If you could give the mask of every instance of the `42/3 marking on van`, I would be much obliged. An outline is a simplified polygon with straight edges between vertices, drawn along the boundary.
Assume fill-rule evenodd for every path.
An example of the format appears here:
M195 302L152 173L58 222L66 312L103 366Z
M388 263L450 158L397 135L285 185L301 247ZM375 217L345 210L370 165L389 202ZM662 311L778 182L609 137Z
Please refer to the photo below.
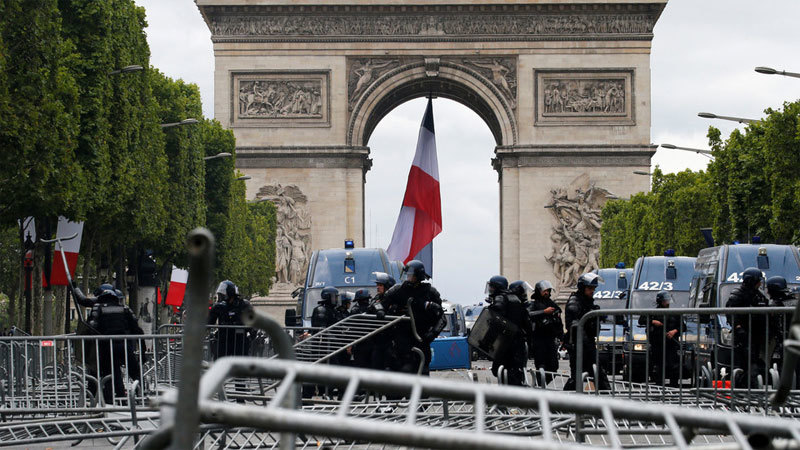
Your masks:
M673 290L673 282L661 282L653 281L651 282L644 282L636 289L643 290Z

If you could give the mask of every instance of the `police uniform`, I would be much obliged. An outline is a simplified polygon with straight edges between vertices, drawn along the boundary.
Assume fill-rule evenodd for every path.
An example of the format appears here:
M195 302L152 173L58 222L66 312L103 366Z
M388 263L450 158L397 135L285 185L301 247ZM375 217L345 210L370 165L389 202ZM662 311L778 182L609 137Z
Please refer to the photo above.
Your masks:
M652 376L656 383L663 385L666 377L670 379L670 387L677 387L680 378L679 353L681 333L685 328L679 315L668 315L660 316L656 314L648 316L643 315L638 318L639 325L648 329L649 358ZM667 308L663 303L657 300L656 308L663 309ZM666 334L674 330L678 332L671 338Z
M537 372L542 368L547 372L557 372L559 367L558 354L558 341L563 335L563 323L560 317L562 310L550 297L543 296L540 292L535 292L531 300L528 304L528 311L533 327L531 338L531 351ZM553 375L547 374L545 384L552 382ZM551 314L545 314L544 310L551 307L556 310Z
M525 380L524 369L527 365L528 355L527 341L532 334L532 328L528 312L519 297L504 290L491 294L487 301L491 304L487 307L518 327L519 331L516 336L512 337L508 345L495 357L491 370L494 375L498 376L499 366L506 368L509 385L523 385Z
M416 339L410 327L410 323L401 324L392 331L392 351L393 359L392 369L401 372L414 373L418 370L419 359L412 349L417 346L423 353L425 358L422 374L428 374L431 357L430 344L438 335L445 326L441 297L438 291L428 283L414 283L406 281L400 285L396 285L387 291L382 300L383 306L390 315L409 315L407 304L411 299L411 311L414 317L417 335L421 338L421 342Z
M76 303L82 306L92 308L88 319L89 334L96 334L105 336L122 335L142 335L143 331L140 327L131 310L124 305L122 293L109 285L103 285L95 297L86 297L78 288L73 286L74 295ZM134 341L126 339L118 339L108 340L98 339L96 348L98 365L97 370L98 382L108 375L112 375L112 379L103 386L103 397L106 404L113 404L114 397L125 398L126 394L122 366L126 366L129 377L135 380L140 380L140 360L135 350L137 346Z
M369 339L353 346L352 352L353 356L353 366L361 368L371 368L371 356L373 352L374 343L374 339ZM370 297L368 292L364 289L360 289L356 292L355 299L355 304L350 310L349 315L365 314L370 313L374 314L374 312L370 312Z
M568 343L567 348L569 354L570 370L570 377L563 390L573 390L581 379L581 374L576 374L577 368L577 325L581 318L588 312L599 308L594 302L593 297L587 297L580 289L570 295L565 308L565 317ZM597 361L596 341L598 326L598 318L596 317L585 322L582 337L583 343L582 366L583 372L593 373L593 366ZM597 382L599 389L605 390L610 388L607 378L602 368L598 367L599 375Z
M326 328L331 326L337 322L337 313L333 305L329 302L325 301L326 302L321 302L313 309L311 317L311 325L315 328Z
M215 302L210 311L208 322L209 325L235 326L237 328L219 328L217 345L211 348L217 358L227 356L244 356L249 354L251 339L251 329L243 327L242 315L244 311L251 308L250 303L246 300L237 298L230 301L221 301Z
M758 374L764 375L765 363L761 356L765 349L766 342L767 322L767 315L727 314L729 324L733 327L733 367L742 369L743 373L736 381L737 386L742 387L744 380L750 380L750 385L755 386ZM727 301L725 306L729 308L746 307L765 307L769 305L765 296L761 293L756 285L743 283L740 287L733 290ZM748 370L751 366L754 370Z

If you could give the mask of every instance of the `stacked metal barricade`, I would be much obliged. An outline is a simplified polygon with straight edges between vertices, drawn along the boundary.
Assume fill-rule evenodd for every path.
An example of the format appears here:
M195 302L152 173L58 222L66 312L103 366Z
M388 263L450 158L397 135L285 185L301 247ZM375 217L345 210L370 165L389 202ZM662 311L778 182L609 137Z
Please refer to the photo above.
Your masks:
M201 232L190 236L191 273L187 301L191 312L184 327L164 326L161 334L135 337L62 336L50 338L28 337L0 338L0 370L4 370L0 401L0 445L38 445L47 442L103 439L120 448L203 448L412 447L449 449L570 448L671 446L681 448L712 445L716 448L800 448L800 423L796 420L799 394L792 389L792 378L785 369L775 366L759 387L725 385L733 372L699 366L675 388L661 386L623 374L612 374L610 391L592 390L595 368L578 368L585 373L578 385L584 394L561 392L567 376L555 373L546 386L527 388L472 382L472 375L460 380L363 370L325 364L330 357L407 319L356 316L311 336L302 329L288 330L252 311L246 315L246 324L259 332L248 357L227 357L214 361L213 335L205 324L211 237ZM98 339L133 339L139 357L124 364L137 364L143 376L136 383L126 379L129 394L106 405L101 399L103 383L113 383L114 379L92 379ZM783 342L784 366L795 367L799 337L789 333ZM327 386L338 394L328 398L300 399L301 385ZM649 313L645 310L602 312L629 316ZM529 382L546 379L530 372ZM700 311L673 311L677 314L700 314Z

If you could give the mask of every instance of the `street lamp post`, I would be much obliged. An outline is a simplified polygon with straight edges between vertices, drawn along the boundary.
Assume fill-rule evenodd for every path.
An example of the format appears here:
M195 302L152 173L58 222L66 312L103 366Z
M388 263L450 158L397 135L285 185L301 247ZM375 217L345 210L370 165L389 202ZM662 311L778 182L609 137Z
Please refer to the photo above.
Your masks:
M31 333L32 327L31 312L32 298L32 274L34 263L34 245L29 232L24 243L25 254L24 257L25 283L24 289L25 305L25 330L27 333Z
M140 65L130 65L124 67L120 69L113 70L108 73L110 75L114 75L124 73L128 73L133 72L140 71L144 70L144 67Z
M687 151L702 155L708 158L713 160L712 151L704 149L700 149L687 147L678 146L671 144L665 143L660 145L663 148L677 150Z
M744 124L752 124L759 123L760 120L744 118L732 116L724 116L706 112L701 112L697 115L702 118L713 119L727 120L736 122Z
M225 158L230 157L233 155L231 153L227 152L221 152L214 155L203 157L203 160L207 161L220 158Z
M191 124L196 124L200 122L197 119L193 118L188 118L179 122L167 123L162 124L160 125L162 129Z
M760 66L755 68L755 71L762 74L773 75L780 75L789 77L800 78L800 73L790 72L784 71L780 71L773 68Z

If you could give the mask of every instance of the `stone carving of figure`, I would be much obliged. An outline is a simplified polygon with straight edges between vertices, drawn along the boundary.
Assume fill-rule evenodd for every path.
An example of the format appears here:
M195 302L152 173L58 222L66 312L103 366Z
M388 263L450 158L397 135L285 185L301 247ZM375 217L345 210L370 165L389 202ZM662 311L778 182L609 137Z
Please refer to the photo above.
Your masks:
M478 67L490 70L492 74L492 82L513 104L515 101L515 96L508 80L507 75L512 71L502 64L500 60L495 59L488 63L483 63L474 61L470 61L470 63Z
M296 286L303 283L310 257L311 241L310 233L311 223L307 208L307 198L296 185L284 186L277 184L262 187L258 193L256 198L268 198L276 205L276 220L277 224L276 241L276 283Z
M598 258L600 242L601 210L606 201L615 197L609 192L590 183L587 174L583 174L571 183L569 189L559 188L551 191L551 199L546 207L550 209L556 221L551 237L552 251L546 258L552 265L561 292L572 288L581 274L599 268Z
M367 59L357 67L353 69L353 73L358 77L355 88L351 97L353 100L357 99L376 77L375 74L376 71L398 62L395 60L381 62L371 59Z

